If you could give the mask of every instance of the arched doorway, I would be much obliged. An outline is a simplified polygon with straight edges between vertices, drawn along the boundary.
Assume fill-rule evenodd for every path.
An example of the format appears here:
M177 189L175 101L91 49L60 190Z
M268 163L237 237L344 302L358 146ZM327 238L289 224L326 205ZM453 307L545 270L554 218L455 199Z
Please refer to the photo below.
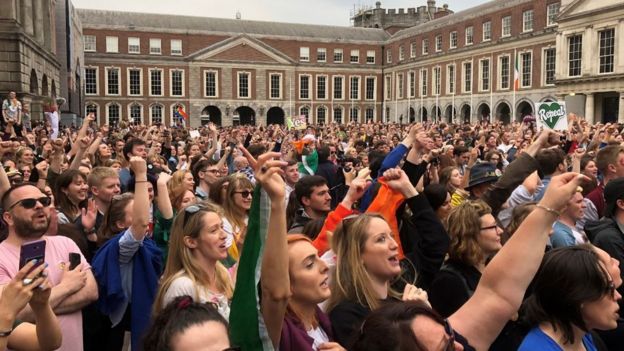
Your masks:
M30 93L33 94L37 95L38 93L39 87L37 74L35 70L36 69L31 69L30 80Z
M221 117L221 113L220 109L216 106L212 105L209 105L204 108L201 113L200 120L202 125L205 125L211 122L220 127L222 122Z
M496 119L504 123L505 124L509 124L511 121L511 111L510 107L508 103L504 101L501 101L496 108L495 113Z
M415 112L414 108L410 107L409 110L409 121L410 123L414 123L415 121Z
M56 84L54 80L52 80L51 85L51 97L56 100L57 94Z
M275 106L276 107L271 107L267 112L267 124L276 124L283 125L284 123L284 119L285 113L283 109L279 107Z
M438 106L434 105L432 109L432 120L435 122L439 122L441 119L442 114L441 110Z
M490 107L487 103L483 103L478 106L477 111L477 115L480 121L481 120L488 120L489 122L491 113Z
M531 102L525 100L518 103L516 111L517 111L516 115L519 121L522 121L525 116L534 114L533 105Z
M238 120L240 125L255 125L255 111L251 108L247 106L239 106L234 112L234 116L238 116Z
M471 109L470 105L466 104L464 104L460 109L460 115L463 122L464 123L470 123Z
M453 105L448 105L445 110L445 117L446 121L451 123L454 122L457 117L457 112Z
M420 114L422 123L423 122L428 121L428 114L427 109L423 106L421 109Z
M41 94L44 96L49 96L49 85L47 75L44 74L42 77L41 90Z

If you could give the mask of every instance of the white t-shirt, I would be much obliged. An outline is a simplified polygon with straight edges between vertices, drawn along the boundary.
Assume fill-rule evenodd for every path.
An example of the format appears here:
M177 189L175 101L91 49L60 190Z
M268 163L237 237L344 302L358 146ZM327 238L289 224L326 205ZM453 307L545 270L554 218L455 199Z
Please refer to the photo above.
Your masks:
M234 228L233 224L225 217L222 218L223 222L223 229L226 233L227 234L226 243L226 247L229 248L233 245L236 239L234 234L240 234L241 229L237 227L238 228ZM248 222L248 218L245 218L245 224L249 223Z
M50 137L50 139L54 140L54 139L58 138L59 134L59 116L57 111L53 111L55 112L45 112L45 114L47 118L50 123L52 129L52 133Z
M163 308L177 297L187 295L192 297L197 302L204 303L209 302L215 304L220 314L227 320L229 319L230 308L228 300L226 296L220 293L213 292L203 287L199 286L196 287L188 276L184 274L174 279L163 297ZM200 296L196 296L198 292Z
M312 347L315 351L323 344L329 342L329 339L327 335L322 328L318 327L307 331L308 336L310 336L314 341Z

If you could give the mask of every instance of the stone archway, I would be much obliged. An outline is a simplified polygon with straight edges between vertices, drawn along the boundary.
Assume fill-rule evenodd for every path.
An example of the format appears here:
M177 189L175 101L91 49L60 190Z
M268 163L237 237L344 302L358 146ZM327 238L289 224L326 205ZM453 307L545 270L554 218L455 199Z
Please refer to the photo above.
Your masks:
M432 121L436 122L440 122L441 120L442 112L439 106L435 105L434 105L431 110L431 113Z
M455 122L455 121L457 117L457 112L456 108L452 105L448 105L445 109L445 113L444 114L446 121L447 122L451 123Z
M255 125L255 112L251 107L245 106L239 106L234 112L234 116L236 116L239 118L234 118L234 122L235 124L237 119L240 125Z
M511 114L511 109L509 104L505 101L500 101L495 110L495 115L496 119L504 123L504 124L508 124L510 123L512 119Z
M416 114L414 108L410 107L409 110L409 123L414 123L416 118Z
M461 119L463 122L464 123L470 123L471 121L471 106L467 104L464 104L460 109L460 113Z
M423 106L424 107L421 107L420 115L421 117L421 121L424 122L428 121L428 113L427 109Z
M42 77L41 88L41 95L44 96L49 96L49 87L48 78L46 74L45 73Z
M285 111L280 107L275 106L270 108L267 112L267 124L276 124L283 125L284 123Z
M491 112L490 106L486 103L481 103L477 108L477 115L479 118L479 120L483 120L485 119L490 120Z
M200 120L202 125L209 124L207 123L211 122L218 126L221 126L222 122L222 115L220 110L217 106L211 105L205 107L202 111L200 116Z
M516 112L516 115L519 121L522 121L525 116L534 114L534 110L532 102L525 100L521 101L517 104Z
M29 92L32 94L38 95L39 85L37 74L35 70L36 69L31 69L30 78L30 83Z

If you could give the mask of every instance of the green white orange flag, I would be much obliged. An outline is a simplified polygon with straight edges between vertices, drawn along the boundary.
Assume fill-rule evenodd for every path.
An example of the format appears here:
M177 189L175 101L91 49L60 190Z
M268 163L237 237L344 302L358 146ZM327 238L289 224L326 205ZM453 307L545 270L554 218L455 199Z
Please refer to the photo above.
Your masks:
M270 198L258 185L254 191L252 204L250 209L248 227L243 251L239 261L236 283L232 301L229 321L232 344L246 351L274 351L272 343L265 327L264 321L260 312L260 301L258 291L263 251L268 231L268 225L270 210Z
M516 51L514 61L514 91L518 91L520 86L520 81L519 64L518 55Z

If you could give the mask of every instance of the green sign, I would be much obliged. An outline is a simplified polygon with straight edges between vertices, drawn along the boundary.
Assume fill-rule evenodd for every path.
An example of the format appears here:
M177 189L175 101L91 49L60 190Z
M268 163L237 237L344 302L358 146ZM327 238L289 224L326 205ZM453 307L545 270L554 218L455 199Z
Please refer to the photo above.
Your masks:
M567 130L567 115L565 106L565 102L543 102L536 104L536 120L541 128L546 128L556 130Z

